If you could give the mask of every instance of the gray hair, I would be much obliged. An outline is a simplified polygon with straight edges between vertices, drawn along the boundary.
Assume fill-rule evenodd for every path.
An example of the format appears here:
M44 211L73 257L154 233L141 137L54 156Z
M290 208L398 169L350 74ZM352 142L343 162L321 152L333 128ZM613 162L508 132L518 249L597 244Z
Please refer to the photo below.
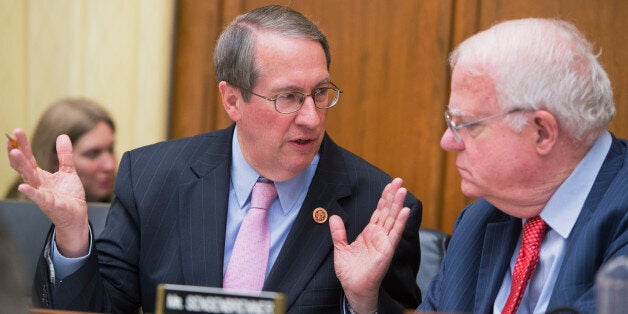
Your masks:
M329 47L326 37L318 27L299 12L287 7L275 5L261 7L236 17L220 36L216 45L214 53L214 68L217 80L227 82L236 87L241 91L245 101L249 101L253 87L259 75L255 59L255 48L254 43L257 32L264 30L275 32L289 37L311 39L319 42L324 50L328 70L331 62Z
M558 121L559 127L565 130L575 139L590 144L608 124L615 114L611 84L607 74L598 61L591 45L572 23L554 19L529 18L502 22L473 36L461 43L451 54L449 60L451 68L462 63L465 69L470 69L471 75L486 75L493 81L499 104L505 111L516 108L535 110L543 109L552 113ZM525 120L514 117L509 121L514 129L520 131L525 124Z

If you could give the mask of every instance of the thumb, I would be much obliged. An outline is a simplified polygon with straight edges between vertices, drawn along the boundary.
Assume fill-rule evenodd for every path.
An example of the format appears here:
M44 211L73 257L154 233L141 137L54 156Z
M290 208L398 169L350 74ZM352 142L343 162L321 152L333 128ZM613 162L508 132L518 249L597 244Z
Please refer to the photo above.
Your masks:
M329 225L331 233L334 246L342 244L347 244L346 230L343 222L341 218L336 215L332 215L329 219Z
M57 137L56 144L57 154L59 162L59 171L71 172L74 170L73 155L73 151L72 144L70 138L66 134L62 134Z

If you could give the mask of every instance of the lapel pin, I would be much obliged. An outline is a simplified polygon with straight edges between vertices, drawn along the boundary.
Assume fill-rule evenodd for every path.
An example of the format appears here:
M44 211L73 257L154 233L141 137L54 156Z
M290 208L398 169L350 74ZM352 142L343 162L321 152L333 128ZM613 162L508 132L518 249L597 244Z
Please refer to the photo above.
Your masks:
M318 223L321 224L327 221L328 216L327 212L324 208L320 207L317 207L313 212L313 220Z

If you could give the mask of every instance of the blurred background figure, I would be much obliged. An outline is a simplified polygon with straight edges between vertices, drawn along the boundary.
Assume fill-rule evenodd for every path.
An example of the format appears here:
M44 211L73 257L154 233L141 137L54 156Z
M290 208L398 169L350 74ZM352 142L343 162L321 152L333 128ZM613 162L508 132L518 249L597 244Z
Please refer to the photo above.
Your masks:
M5 225L5 221L0 216L0 270L2 270L2 275L0 275L0 313L29 313L28 307L30 303L22 296L27 295L26 290L28 286L24 271L20 262L14 241L11 235Z
M33 154L42 169L55 173L59 168L56 150L56 138L62 134L67 134L73 142L73 161L86 193L86 201L91 202L110 202L113 197L113 189L117 164L117 159L114 152L114 139L115 125L109 113L97 103L85 98L63 98L53 103L42 115L32 136L31 146ZM28 199L16 189L23 180L18 177L7 193L5 198L12 199Z

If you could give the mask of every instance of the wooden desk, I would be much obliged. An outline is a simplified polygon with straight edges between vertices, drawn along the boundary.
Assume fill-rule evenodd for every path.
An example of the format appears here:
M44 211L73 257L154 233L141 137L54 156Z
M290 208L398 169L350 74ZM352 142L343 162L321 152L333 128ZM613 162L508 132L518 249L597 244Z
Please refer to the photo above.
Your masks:
M33 308L32 307L31 312L37 314L103 314L101 313L89 312L69 311L65 310L49 309L37 308Z

